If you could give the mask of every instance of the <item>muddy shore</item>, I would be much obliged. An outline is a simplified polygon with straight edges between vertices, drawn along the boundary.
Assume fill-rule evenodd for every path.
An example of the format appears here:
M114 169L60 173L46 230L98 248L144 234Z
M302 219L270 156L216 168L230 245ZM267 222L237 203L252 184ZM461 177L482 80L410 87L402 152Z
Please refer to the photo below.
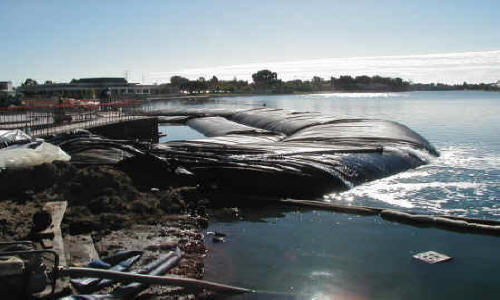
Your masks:
M110 255L119 250L143 250L144 254L132 270L137 269L157 258L162 254L179 248L185 255L177 267L168 273L199 279L203 278L203 258L206 252L202 230L208 225L205 210L206 201L196 186L174 186L163 188L146 188L137 184L125 173L113 167L105 166L91 166L77 169L71 163L55 162L28 168L7 170L0 171L0 241L31 240L33 227L33 216L42 209L44 203L51 201L68 201L68 207L61 225L64 236L71 235L90 234L100 257ZM202 290L195 293L180 288L170 287L151 287L140 294L140 299L191 299L212 297L209 293Z

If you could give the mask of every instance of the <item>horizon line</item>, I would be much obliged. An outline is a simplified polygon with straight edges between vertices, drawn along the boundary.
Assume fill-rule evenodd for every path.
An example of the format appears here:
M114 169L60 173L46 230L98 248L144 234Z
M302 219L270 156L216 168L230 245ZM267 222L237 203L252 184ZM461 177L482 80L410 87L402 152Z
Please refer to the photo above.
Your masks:
M186 68L175 71L163 71L149 72L147 83L169 82L169 76L178 75L193 79L200 77L213 76L221 77L226 79L235 77L241 79L251 79L251 72L256 72L262 69L268 69L277 73L283 80L304 79L311 79L316 69L316 76L325 77L326 72L334 76L341 74L354 76L365 75L375 75L404 78L404 80L425 83L461 83L465 81L472 83L493 82L500 80L500 49L496 50L438 53L370 56L336 57L294 60L290 61L257 62L237 64L202 67ZM464 74L451 74L460 69L472 69L485 79L454 79L453 76L458 77ZM436 73L449 73L445 76L441 76L443 80L417 80L428 74L437 78ZM449 59L445 62L438 59ZM459 59L469 59L463 62ZM431 70L424 72L426 68ZM332 65L336 63L341 66Z

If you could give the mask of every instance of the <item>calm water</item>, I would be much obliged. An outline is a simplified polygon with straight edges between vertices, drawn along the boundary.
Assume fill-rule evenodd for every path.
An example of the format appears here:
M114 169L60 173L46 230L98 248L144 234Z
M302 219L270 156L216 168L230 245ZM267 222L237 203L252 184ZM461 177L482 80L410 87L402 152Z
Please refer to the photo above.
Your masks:
M388 222L376 217L363 217L327 212L266 208L265 213L253 210L243 210L238 217L213 223L209 229L228 233L227 244L208 244L210 253L206 261L206 278L257 289L283 293L281 298L316 299L334 299L469 298L476 297L496 299L500 291L500 257L496 253L500 245L500 238L448 232L436 229L420 228ZM358 187L340 194L325 195L325 201L399 208L405 210L429 213L439 213L500 219L500 92L447 92L376 93L364 94L323 94L292 96L268 96L225 98L203 101L185 101L154 104L163 107L186 105L209 107L244 107L265 106L302 111L317 111L341 117L366 117L396 120L410 127L428 139L441 152L441 156L428 165ZM438 265L426 265L412 259L412 254L433 249L453 256L453 261ZM260 294L257 298L276 298L279 294ZM197 138L196 134L185 128L186 138ZM176 136L183 137L181 128Z

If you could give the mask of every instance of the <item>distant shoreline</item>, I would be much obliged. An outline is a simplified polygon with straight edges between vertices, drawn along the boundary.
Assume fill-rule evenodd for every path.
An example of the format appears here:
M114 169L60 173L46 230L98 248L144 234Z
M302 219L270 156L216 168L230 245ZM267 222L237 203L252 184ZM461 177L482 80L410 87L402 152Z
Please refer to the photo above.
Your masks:
M358 93L362 94L387 93L398 93L421 92L489 92L500 92L500 90L419 90L397 91L373 91L359 90L347 91L344 90L340 91L322 91L306 92L284 93L226 93L193 94L189 94L171 95L163 97L153 97L146 99L149 101L175 100L178 99L190 99L194 98L199 99L210 98L233 97L248 97L271 96L286 96L303 95L326 94L353 94Z

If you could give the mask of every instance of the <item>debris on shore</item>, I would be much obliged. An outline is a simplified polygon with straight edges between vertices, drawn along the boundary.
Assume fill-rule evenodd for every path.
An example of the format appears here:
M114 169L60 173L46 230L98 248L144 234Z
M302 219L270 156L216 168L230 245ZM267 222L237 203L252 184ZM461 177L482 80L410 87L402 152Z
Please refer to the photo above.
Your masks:
M176 171L139 151L133 155L122 155L120 160L92 163L89 158L99 154L101 159L116 156L115 146L133 151L119 142L109 142L108 147L103 147L105 139L88 134L83 134L90 140L95 140L90 146L81 139L78 150L73 136L73 152L79 152L72 161L57 161L22 167L5 168L0 171L0 241L32 240L34 232L50 223L50 216L44 215L42 209L46 203L64 201L68 204L61 227L63 235L67 237L85 234L89 234L100 256L107 256L119 250L140 250L145 252L134 268L140 268L154 260L164 253L177 249L183 252L183 256L178 265L168 273L200 280L203 276L203 258L206 252L202 228L208 224L204 210L206 201L196 185L183 178L189 178L189 171L178 170L179 176L160 176L161 180L147 180L156 175L163 175ZM142 292L141 297L159 297L163 299L194 298L193 291L181 288L152 286ZM157 168L148 174L144 166L148 167L148 161L150 165L156 162ZM208 297L209 293L201 289L196 293L197 298ZM59 137L60 142L66 140Z

